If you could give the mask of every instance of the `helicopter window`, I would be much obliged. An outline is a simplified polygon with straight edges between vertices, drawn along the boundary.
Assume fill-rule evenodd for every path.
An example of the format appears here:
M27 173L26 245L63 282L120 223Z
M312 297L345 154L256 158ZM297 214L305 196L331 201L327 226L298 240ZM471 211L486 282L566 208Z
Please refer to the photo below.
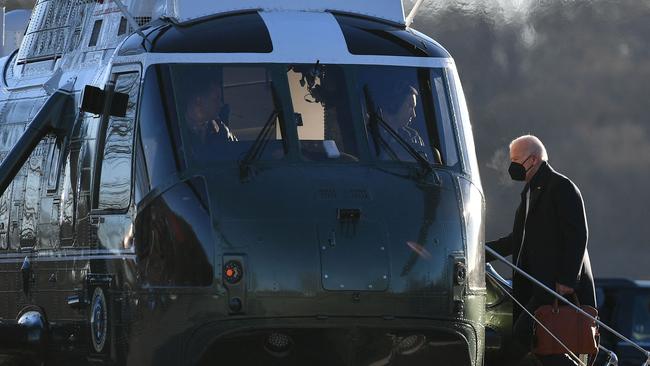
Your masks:
M74 157L78 157L78 152L70 152L71 153L67 153L65 159L63 166L64 171L61 179L63 179L60 197L60 214L58 223L60 230L60 246L63 247L72 245L74 238L74 222L75 196L77 184L73 180L76 175L71 174L71 160L74 161Z
M90 38L88 46L93 47L97 45L97 44L103 21L102 20L98 20L94 23Z
M255 10L254 12L230 14L213 18L187 25L168 25L153 42L152 52L163 53L179 53L183 52L204 53L269 53L273 51L272 41L265 23L260 15Z
M279 119L274 100L274 88L269 70L265 67L253 66L185 65L176 65L171 67L171 76L176 103L176 107L181 127L186 156L190 160L240 160L246 155L269 123L271 130L267 137L260 160L272 160L284 157L285 151Z
M125 34L127 30L127 24L128 26L127 20L125 17L121 17L118 29L118 36L121 35Z
M45 171L47 175L47 188L48 192L52 192L56 191L58 187L59 167L61 159L61 149L63 138L59 137L52 137L49 145L49 149L47 159L47 165Z
M8 245L7 238L8 240L9 216L11 204L11 198L10 194L4 193L0 198L0 249L8 249Z
M130 201L133 139L133 124L139 87L139 73L127 73L118 75L114 91L129 94L129 100L125 117L110 117L104 132L105 139L103 145L99 175L99 181L95 191L96 203L96 208L103 210L119 210L126 209Z
M431 93L433 98L438 131L442 138L439 143L439 147L440 151L444 157L444 161L447 166L454 166L459 162L458 153L455 142L456 140L453 126L451 122L452 118L452 112L451 101L448 95L447 79L442 69L430 69L430 76L431 79L430 84L432 89Z
M354 133L353 121L343 68L339 66L329 65L290 65L288 72L288 78L298 134L303 158L312 161L325 160L358 161L358 151Z
M175 173L179 166L177 157L181 156L179 151L178 137L174 138L170 131L173 130L168 117L172 112L166 113L165 106L172 108L174 103L166 103L165 97L170 97L161 86L164 82L162 76L168 77L167 67L159 66L151 67L147 72L144 80L141 107L139 117L139 147L144 155L144 159L136 161L136 174L141 174L147 179L136 179L139 183L149 182L135 193L137 197L138 193L146 194L152 188L165 183ZM146 173L142 168L146 167Z
M398 27L384 22L380 22L357 16L338 14L334 14L340 26L346 41L349 52L353 54L364 55L416 56L425 57L441 57L446 58L451 56L442 47L431 41L426 38L417 35L410 30Z
M427 69L419 69L399 67L375 66L359 68L358 81L360 90L359 94L366 109L365 122L373 155L380 160L392 160L415 161L415 157L403 146L407 143L432 164L441 164L445 157L441 155L440 137L438 125L450 125L448 110L446 107L445 114L440 113L437 119L435 109ZM376 110L370 112L371 107ZM446 143L453 144L453 140Z

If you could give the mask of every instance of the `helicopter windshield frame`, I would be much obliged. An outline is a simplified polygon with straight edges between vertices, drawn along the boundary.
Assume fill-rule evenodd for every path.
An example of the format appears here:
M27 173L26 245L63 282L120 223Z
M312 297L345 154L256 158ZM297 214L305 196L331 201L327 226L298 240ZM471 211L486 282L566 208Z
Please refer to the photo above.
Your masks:
M255 160L255 164L312 163L401 165L406 164L418 165L418 159L399 145L406 141L434 167L460 170L457 129L446 68L436 67L365 65L313 64L169 63L147 68L147 73L156 73L166 116L171 133L178 133L171 139L178 142L177 155L184 163L179 168L239 162L245 157L273 110L280 111L272 125L268 143ZM383 153L378 148L369 129L369 115L364 97L364 85L370 89L382 119L402 135L401 142L389 135L383 138L399 152L397 156ZM188 122L192 112L200 122L193 126ZM202 102L207 107L203 110L190 111ZM273 96L272 88L276 89L277 97Z

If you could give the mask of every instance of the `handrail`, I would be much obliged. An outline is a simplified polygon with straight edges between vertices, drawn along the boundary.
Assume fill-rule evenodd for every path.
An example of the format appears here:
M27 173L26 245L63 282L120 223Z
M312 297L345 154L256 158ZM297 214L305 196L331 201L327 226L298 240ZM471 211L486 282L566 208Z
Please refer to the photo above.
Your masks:
M46 100L18 140L4 158L0 164L0 195L4 193L33 151L44 136L52 132L65 136L71 129L74 122L74 111L72 107L74 100L72 92L66 89L73 87L68 83L66 86L57 90Z
M642 366L650 366L650 351L648 351L627 338L598 319L592 316L551 289L527 273L511 263L505 258L491 248L486 246L485 250L497 259L513 269L535 284L561 301L570 306L585 316L595 321L599 325L619 338L636 348L646 356L647 360Z

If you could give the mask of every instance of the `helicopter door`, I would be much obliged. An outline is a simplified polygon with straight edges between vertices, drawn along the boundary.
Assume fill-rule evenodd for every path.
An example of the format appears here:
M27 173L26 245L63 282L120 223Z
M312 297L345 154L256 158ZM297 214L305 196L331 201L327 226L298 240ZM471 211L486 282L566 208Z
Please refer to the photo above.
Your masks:
M95 241L98 247L108 249L131 249L132 219L134 215L134 204L132 198L132 174L135 118L136 114L140 82L140 70L131 68L114 70L110 81L105 90L110 91L114 84L114 92L128 94L128 102L125 117L111 116L104 117L99 128L97 143L97 153L93 186L93 207L90 217L91 241Z

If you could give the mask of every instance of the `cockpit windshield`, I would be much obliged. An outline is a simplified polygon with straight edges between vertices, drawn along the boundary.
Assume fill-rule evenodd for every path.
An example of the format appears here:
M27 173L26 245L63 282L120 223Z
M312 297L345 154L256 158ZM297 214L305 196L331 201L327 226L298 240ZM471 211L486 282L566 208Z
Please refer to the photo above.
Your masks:
M405 142L431 164L440 164L442 160L440 138L439 132L437 127L433 101L429 87L429 80L428 70L421 70L410 68L372 66L360 69L358 75L358 84L362 86L361 97L365 99L365 123L373 155L382 160L397 160L414 161L415 157L399 142Z
M455 137L445 69L441 68L418 68L414 67L316 64L178 64L160 65L153 69L160 73L161 93L166 101L167 116L180 135L180 150L187 163L249 160L262 161L278 161L291 156L305 162L332 162L353 163L367 161L398 161L453 166L458 163Z
M274 98L272 74L268 68L261 66L187 65L175 65L170 68L170 77L174 94L177 119L181 127L183 141L188 160L233 160L241 159L260 133L269 118L278 107ZM279 120L276 116L271 126L272 143L262 154L263 159L281 159L285 153Z

